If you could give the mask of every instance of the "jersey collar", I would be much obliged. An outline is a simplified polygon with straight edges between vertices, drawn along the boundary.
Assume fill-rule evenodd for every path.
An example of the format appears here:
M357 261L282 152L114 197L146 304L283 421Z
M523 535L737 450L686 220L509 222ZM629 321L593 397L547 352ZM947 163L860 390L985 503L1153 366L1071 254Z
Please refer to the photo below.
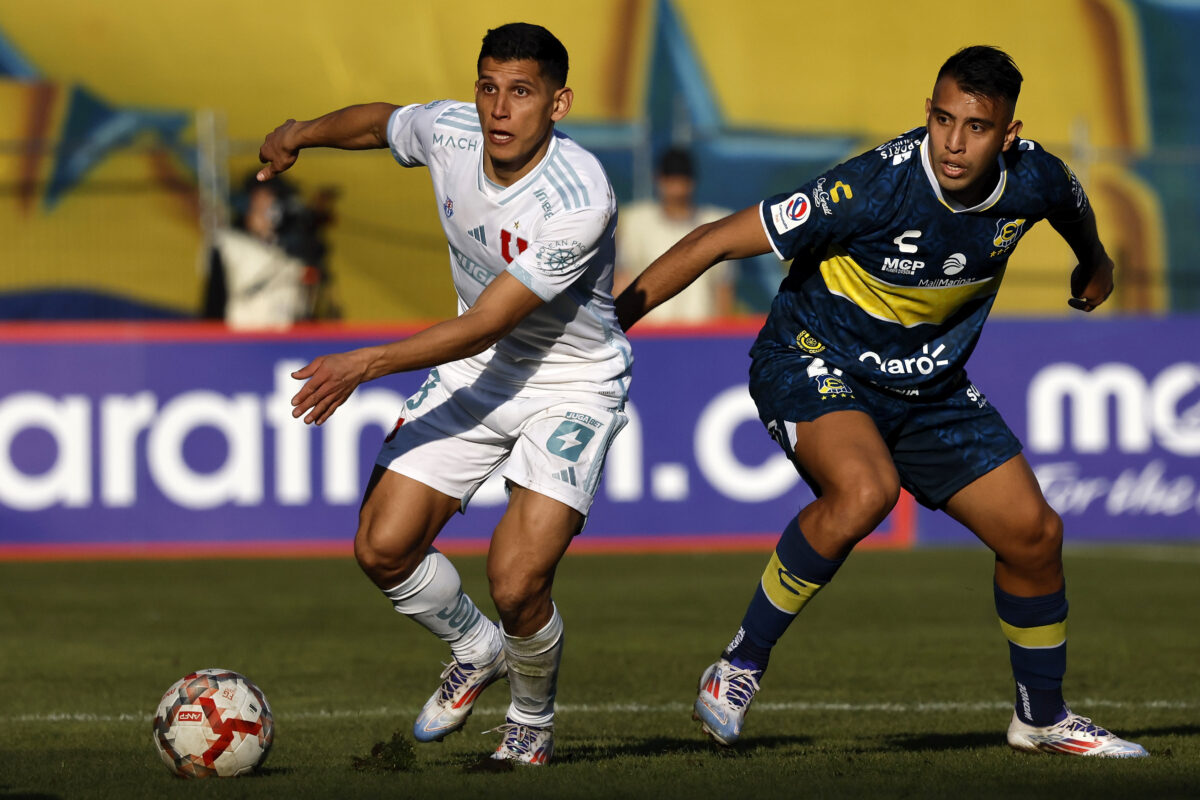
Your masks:
M484 154L481 150L477 166L478 187L480 191L490 197L500 205L504 205L525 191L528 187L534 183L560 149L559 137L556 131L552 131L550 144L542 158L534 168L515 183L507 187L502 187L490 180L485 174L483 163Z
M997 156L997 161L1000 171L996 186L987 198L972 207L966 207L951 198L944 195L934 173L926 151L929 138L928 132L920 144L920 160L926 176L933 191L941 203L954 213L975 212L984 211L997 203L1003 194L1007 180L1007 168L1002 153Z

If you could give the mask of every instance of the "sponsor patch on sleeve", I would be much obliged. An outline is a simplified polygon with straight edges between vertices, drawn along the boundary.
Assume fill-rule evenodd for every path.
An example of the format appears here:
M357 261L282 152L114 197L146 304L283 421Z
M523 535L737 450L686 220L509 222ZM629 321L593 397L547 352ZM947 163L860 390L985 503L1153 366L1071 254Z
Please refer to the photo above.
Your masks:
M810 216L812 204L806 194L797 192L786 200L771 206L771 214L773 223L777 233L781 235L804 224Z

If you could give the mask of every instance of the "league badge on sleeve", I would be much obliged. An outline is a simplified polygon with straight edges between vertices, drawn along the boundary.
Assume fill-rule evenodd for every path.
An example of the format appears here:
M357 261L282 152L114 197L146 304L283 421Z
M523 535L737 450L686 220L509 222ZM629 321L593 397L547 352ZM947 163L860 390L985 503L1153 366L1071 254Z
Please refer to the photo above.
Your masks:
M786 200L771 206L772 221L778 234L782 235L806 222L810 216L812 205L807 195L798 191Z

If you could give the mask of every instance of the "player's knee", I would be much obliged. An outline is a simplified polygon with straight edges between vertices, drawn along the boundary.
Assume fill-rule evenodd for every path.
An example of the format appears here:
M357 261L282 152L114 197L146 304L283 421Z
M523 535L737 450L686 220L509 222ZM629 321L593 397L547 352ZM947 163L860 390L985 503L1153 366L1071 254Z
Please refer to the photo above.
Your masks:
M1063 524L1059 515L1045 503L1027 508L1016 520L1009 522L1015 533L1013 537L1013 546L1004 559L1014 566L1019 566L1029 570L1040 570L1057 567L1061 562L1061 550L1063 538Z
M502 619L521 616L542 602L548 583L538 576L508 573L493 575L489 574L489 586L492 599Z
M396 547L389 545L389 538L373 526L367 524L360 526L355 538L354 551L356 561L365 574L381 587L388 588L402 581L413 573L425 556L425 552Z
M1037 510L1031 510L1027 524L1027 536L1026 546L1041 559L1056 559L1060 556L1063 537L1063 524L1060 516L1047 504L1041 504Z
M865 480L841 489L830 497L837 507L839 515L848 521L847 530L858 532L865 536L886 518L898 501L900 490L898 476L880 476L872 480Z

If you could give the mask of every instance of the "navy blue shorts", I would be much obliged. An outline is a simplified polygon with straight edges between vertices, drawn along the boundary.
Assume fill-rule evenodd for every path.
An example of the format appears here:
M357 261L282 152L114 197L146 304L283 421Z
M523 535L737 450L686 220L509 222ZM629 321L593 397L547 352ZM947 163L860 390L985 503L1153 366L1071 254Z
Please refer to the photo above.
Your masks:
M794 459L794 423L812 421L829 412L856 409L872 418L889 450L903 486L924 506L940 510L957 491L1019 454L1023 446L997 412L964 373L935 397L905 397L841 373L809 354L792 350L756 348L751 366L749 387L760 417L774 439L779 442L813 491L820 497L820 489Z

